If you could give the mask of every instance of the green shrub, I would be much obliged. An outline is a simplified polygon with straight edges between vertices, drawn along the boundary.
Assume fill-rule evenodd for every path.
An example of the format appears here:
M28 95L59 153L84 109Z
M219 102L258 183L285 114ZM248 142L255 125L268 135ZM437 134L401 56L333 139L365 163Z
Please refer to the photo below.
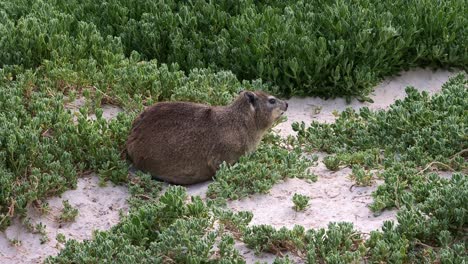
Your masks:
M356 183L357 186L371 186L373 182L373 175L372 173L367 171L363 168L358 165L353 165L352 169L352 173L350 176Z
M444 84L441 93L429 96L427 92L419 92L411 87L406 88L407 97L392 104L388 110L371 111L367 108L362 108L359 112L349 109L341 113L334 124L321 124L315 121L307 129L304 124L293 123L293 129L298 132L298 142L304 145L307 151L316 149L337 154L333 158L338 157L348 165L359 165L368 169L377 167L385 170L380 174L385 182L373 193L374 199L371 209L377 212L390 207L400 207L405 203L403 195L414 185L425 180L425 173L433 167L443 170L461 170L466 169L467 163L464 157L468 144L466 138L467 130L466 126L467 120L468 99L467 80L464 74L460 74ZM366 182L371 179L368 174L360 169L354 169L357 174Z
M465 44L468 40L465 28L467 22L465 0L435 1L425 0L408 2L403 0L393 1L358 0L351 3L346 1L277 1L261 2L249 1L231 2L181 1L118 0L99 2L89 0L61 2L36 0L31 3L19 0L9 1L0 1L0 37L0 66L17 64L28 68L40 66L45 60L79 63L83 59L93 58L99 66L118 64L123 57L129 57L135 50L146 60L155 59L162 63L171 64L176 63L186 72L199 68L212 68L216 70L230 70L240 79L254 80L258 78L278 86L284 94L300 94L331 96L360 96L363 100L381 78L415 66L452 66L464 68L468 65L468 52Z
M283 228L277 230L270 226L266 225L253 226L246 229L243 238L244 243L250 248L254 249L257 254L264 252L268 252L276 254L280 254L283 252L290 252L298 256L305 257L308 263L352 263L363 259L366 253L361 235L353 229L352 224L346 223L330 223L327 229L309 230L305 231L304 227L300 226L296 226L290 230Z
M390 221L385 222L382 231L372 231L369 240L365 241L359 232L349 223L330 223L327 229L306 230L299 225L290 230L285 228L277 229L267 225L247 227L252 213L235 214L214 208L217 213L211 215L208 208L197 198L192 198L191 203L184 204L185 193L181 187L171 187L161 198L159 203L148 204L134 211L119 224L108 231L95 233L93 240L79 243L74 240L67 241L65 249L56 257L49 257L45 263L91 262L112 260L120 263L137 260L142 263L156 263L170 261L209 261L213 263L245 263L234 248L234 240L232 234L210 228L217 218L226 226L232 225L231 231L258 254L262 252L269 252L280 255L288 252L304 259L309 263L325 262L330 263L353 263L365 260L373 262L389 261L402 263L433 262L438 258L453 263L461 263L466 257L463 228L466 228L466 217L463 212L466 208L466 176L456 174L451 181L446 180L436 183L430 182L418 188L431 193L421 204L398 212L399 226ZM220 238L217 252L214 247L216 238Z
M373 85L383 77L414 66L455 66L466 70L468 63L466 1L370 1L227 1L150 1L146 0L78 1L0 1L0 229L7 227L15 215L24 216L28 205L76 186L77 177L90 171L98 172L102 180L129 184L132 195L130 215L109 231L95 233L93 240L81 242L69 239L59 256L47 258L46 263L94 263L101 262L134 263L200 262L211 263L245 263L234 246L234 238L242 240L258 252L293 253L311 263L347 263L368 260L372 262L466 263L466 174L456 174L448 181L427 172L433 168L466 172L467 80L462 74L446 83L441 94L431 97L412 88L407 89L407 98L396 102L388 111L345 110L334 124L293 124L299 136L293 144L268 135L258 150L232 166L223 166L208 191L209 197L236 199L257 192L265 193L279 180L289 177L315 179L306 169L316 160L306 158L299 145L306 150L320 150L333 153L326 161L328 168L336 169L340 166L353 166L357 181L368 184L368 169L381 168L384 182L373 194L371 209L378 213L385 208L399 207L398 225L388 221L380 232L373 232L366 243L350 224L330 224L327 229L305 231L303 227L276 230L269 226L247 226L253 216L249 212L235 213L216 208L217 200L205 205L198 197L187 202L183 188L173 187L159 198L160 185L141 173L128 178L128 165L122 158L123 146L133 118L143 107L162 100L187 100L215 105L228 104L240 89L259 89L284 94L357 97L365 101ZM126 110L110 122L102 117L101 104L119 105ZM75 115L65 108L65 104L82 95L87 99L86 105ZM25 217L22 222L32 231L40 233L42 244L49 240L43 224L32 225ZM275 261L289 263L289 257ZM97 120L88 120L93 112Z
M293 209L297 211L303 211L308 205L308 203L310 199L310 197L303 195L295 193L293 196L293 200L292 198L294 204Z
M407 88L407 97L394 103L388 110L371 111L365 107L358 112L348 109L341 114L334 124L321 124L314 122L307 128L302 124L295 123L293 127L298 133L298 143L305 145L304 150L319 150L335 153L332 157L339 157L343 164L352 166L352 177L356 180L358 185L368 185L372 179L370 168L381 168L380 176L384 181L372 195L374 200L370 207L377 214L386 208L396 207L401 210L397 213L398 225L392 222L386 222L381 231L372 232L363 249L370 262L415 263L431 263L439 261L446 263L462 263L466 258L466 224L467 198L466 174L455 173L449 181L434 173L427 173L430 168L466 171L466 126L467 120L466 109L468 109L467 78L461 74L444 83L442 92L431 97L425 92L419 93L413 88Z
M466 249L467 207L468 177L463 174L454 174L450 180L441 179L437 174L431 174L428 180L415 186L413 192L406 195L408 200L412 200L413 203L408 203L397 215L399 225L389 222L385 222L381 232L372 232L370 239L365 243L369 250L370 260L374 262L387 261L409 263L434 262L438 259L444 263L462 263L467 258Z
M266 137L263 142L256 151L249 155L242 156L237 163L231 166L224 164L221 165L220 169L216 174L214 182L208 186L207 196L213 199L219 197L230 199L239 199L255 193L266 193L271 189L273 185L286 178L306 178L315 180L314 176L308 172L308 168L312 165L312 161L302 155L300 149L296 148L291 151L279 145L285 140L278 137ZM272 142L267 141L272 139Z
M323 163L325 164L326 168L330 170L335 171L339 170L340 160L337 156L328 156L323 159Z
M69 202L68 200L63 200L62 203L63 204L63 208L62 212L59 217L59 221L66 222L74 221L79 212L78 209L72 207Z
M120 157L120 153L129 128L132 116L123 114L108 122L101 117L98 110L96 121L89 121L86 109L81 109L77 116L77 125L73 124L73 115L64 108L63 96L49 91L46 86L42 86L42 80L35 77L32 72L27 71L16 80L3 85L0 94L0 172L2 170L0 200L0 226L5 227L12 216L24 214L27 205L36 200L41 200L49 196L58 194L76 185L77 176L85 171L92 170L98 171L103 179L109 179L115 182L125 182L127 177L127 165Z
M264 89L264 85L259 82L248 82L240 83L232 74L225 72L214 73L210 70L195 70L187 75L177 69L162 65L158 66L156 62L140 63L134 58L122 60L120 65L110 65L104 68L97 67L93 59L82 60L77 64L53 62L47 62L43 67L34 71L28 70L14 76L16 69L9 67L0 70L0 166L2 191L0 193L0 226L3 228L9 225L9 219L15 215L23 215L27 204L57 194L74 187L78 176L89 171L97 171L103 181L110 180L116 183L128 182L128 165L122 157L126 138L133 119L143 106L161 100L188 100L218 105L229 103L240 89ZM108 121L102 117L101 103L110 103L122 106L129 110ZM72 92L82 93L88 99L86 105L73 114L64 106L71 100L64 96L77 97ZM97 118L91 121L88 117L92 112ZM153 88L147 91L148 84Z
M67 62L45 61L43 69L38 69L37 73L46 78L49 85L67 95L77 91L79 95L83 95L92 102L91 108L98 108L103 104L110 104L120 106L130 111L139 111L144 107L160 101L188 101L216 105L225 105L231 102L240 90L268 90L269 86L257 80L252 82L244 81L240 83L232 72L222 71L218 72L208 69L196 69L183 73L177 64L159 64L156 60L142 61L138 53L132 53L130 58L121 60L115 64L110 64L100 67L94 59L82 59L79 63Z
M365 107L357 112L349 108L341 114L334 124L321 124L315 121L307 128L303 125L295 123L293 127L298 133L300 142L305 142L322 151L338 153L351 153L361 151L369 151L377 149L385 150L384 157L388 160L391 153L400 161L410 161L422 166L434 160L445 162L457 152L466 148L467 144L464 138L466 119L464 111L468 105L466 85L467 81L462 73L443 84L442 92L431 97L426 91L421 93L411 86L406 88L407 96L402 100L398 100L386 110L372 111Z
M245 263L234 246L234 241L233 237L213 228L214 219L209 210L199 197L193 197L189 203L185 202L187 196L184 188L172 186L168 188L164 194L159 198L159 202L147 204L138 208L109 231L95 231L93 240L78 242L74 240L68 240L65 245L65 249L57 256L48 258L45 263L85 263L106 262L110 261L114 263L165 263L169 262L184 263ZM219 246L215 249L216 240L219 240Z

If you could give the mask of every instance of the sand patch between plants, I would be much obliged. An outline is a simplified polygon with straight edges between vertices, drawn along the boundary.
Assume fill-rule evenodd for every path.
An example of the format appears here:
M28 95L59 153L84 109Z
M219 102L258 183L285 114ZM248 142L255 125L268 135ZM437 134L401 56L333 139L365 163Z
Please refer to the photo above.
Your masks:
M285 181L274 186L268 195L255 195L247 199L229 202L229 207L236 211L251 211L255 213L251 223L253 225L263 224L267 223L277 228L285 227L292 228L296 224L301 225L308 229L313 228L326 228L329 222L352 222L356 228L362 232L367 233L380 228L384 220L395 220L395 211L386 211L376 217L367 207L372 201L371 193L375 190L376 186L366 187L350 187L355 183L347 177L351 173L351 169L346 168L336 172L331 172L320 162L318 166L311 170L320 178L315 182L307 182L303 180L294 178ZM296 212L293 208L292 196L296 193L310 197L309 205L304 211Z
M302 225L307 229L312 228L326 227L329 222L345 221L353 223L358 230L366 233L380 228L384 220L395 219L395 211L386 211L379 216L374 216L367 206L372 200L371 193L377 186L350 188L353 183L348 177L350 169L343 169L337 172L330 172L320 161L318 166L312 168L312 172L319 176L317 182L311 183L298 179L289 179L274 186L268 195L257 195L238 201L229 202L228 206L235 211L244 210L252 211L254 215L252 224L269 224L276 227ZM51 209L49 214L41 216L31 207L28 213L32 223L45 223L50 242L40 244L40 235L30 233L17 220L4 232L0 234L0 263L40 263L49 255L57 254L61 246L57 247L56 235L61 232L68 239L82 240L91 238L93 229L106 230L119 222L119 211L128 212L128 205L126 200L129 196L127 188L123 186L114 186L110 183L105 187L98 187L98 178L94 175L78 179L77 189L67 191L60 197L48 199ZM298 98L294 97L288 100L290 107L286 113L288 121L274 128L282 136L293 135L291 124L297 121L303 121L308 125L313 119L322 122L333 122L335 118L332 111L342 111L347 107L359 108L365 106L374 109L386 108L396 100L404 98L406 86L411 85L420 90L425 90L432 94L440 91L441 85L457 73L444 70L433 71L420 69L404 72L399 76L385 79L376 89L371 97L375 103L364 103L354 100L349 104L343 99ZM80 210L75 222L60 225L54 218L60 214L63 199L69 200L72 206ZM292 197L294 193L308 195L311 199L305 211L296 213L292 208ZM239 242L238 247L249 263L259 260L271 263L275 259L273 255L254 256L252 251ZM190 186L187 193L204 197L209 182ZM113 106L103 106L103 116L108 119L115 117L121 109ZM9 239L19 239L22 245L14 247L10 244ZM79 99L71 107L75 110L85 102Z

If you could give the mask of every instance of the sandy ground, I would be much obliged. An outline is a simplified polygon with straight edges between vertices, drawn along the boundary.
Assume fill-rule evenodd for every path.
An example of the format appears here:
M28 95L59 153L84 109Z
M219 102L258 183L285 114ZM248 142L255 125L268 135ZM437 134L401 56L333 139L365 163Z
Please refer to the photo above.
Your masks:
M350 169L345 168L337 172L330 172L320 161L318 166L311 169L318 177L318 182L311 183L298 179L289 179L274 186L268 195L257 195L238 201L229 202L228 206L235 211L248 210L255 214L251 224L270 224L276 227L302 225L306 228L326 227L329 222L349 221L359 230L366 233L379 229L384 220L395 220L395 211L386 211L378 216L374 216L367 206L372 200L370 195L377 186L350 188L353 183L348 177ZM61 197L55 197L48 200L52 211L48 214L40 216L32 207L28 212L31 222L45 224L50 242L40 244L40 235L30 233L17 220L4 232L0 234L0 263L40 263L47 255L56 254L62 246L55 239L58 233L64 234L67 239L73 238L79 240L90 239L94 229L106 230L119 221L119 211L128 212L128 190L124 187L110 184L106 187L98 187L98 178L94 175L79 179L77 189L65 192ZM384 80L376 89L371 97L375 103L361 103L355 99L349 105L342 99L323 100L319 98L291 98L288 102L290 107L286 113L288 121L274 128L282 136L293 135L291 124L297 121L303 121L307 124L314 120L321 122L333 122L335 118L332 111L343 111L346 107L359 108L365 106L375 109L386 108L396 100L405 97L404 87L411 85L432 94L439 91L443 83L456 73L443 70L434 71L422 69L415 69ZM69 200L72 206L80 210L75 222L60 225L55 219L60 213L63 199ZM271 263L275 257L269 254L254 256L253 251L238 243L238 248L250 264L258 261ZM296 192L311 197L309 205L304 212L297 212L292 209L292 197ZM204 196L209 182L188 187L188 194ZM113 118L121 109L111 106L104 106L104 118ZM75 109L84 103L79 100L69 106ZM13 246L9 241L13 239L21 241L21 245Z

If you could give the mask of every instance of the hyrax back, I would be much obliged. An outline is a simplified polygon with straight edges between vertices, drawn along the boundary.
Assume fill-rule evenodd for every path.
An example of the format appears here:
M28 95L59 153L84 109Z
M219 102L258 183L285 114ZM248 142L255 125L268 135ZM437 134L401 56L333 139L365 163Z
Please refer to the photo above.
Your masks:
M127 141L127 153L136 168L151 174L152 176L174 184L193 184L211 179L215 174L220 164L225 161L229 164L233 164L243 155L254 150L260 141L263 135L271 126L287 109L287 103L263 92L257 92L243 91L231 105L220 107L212 107L200 104L184 102L166 102L158 103L148 108L135 119L130 135Z

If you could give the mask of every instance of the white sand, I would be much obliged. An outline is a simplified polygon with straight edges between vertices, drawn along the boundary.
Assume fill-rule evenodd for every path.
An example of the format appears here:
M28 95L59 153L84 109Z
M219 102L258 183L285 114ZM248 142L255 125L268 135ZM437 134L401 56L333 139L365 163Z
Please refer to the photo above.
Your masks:
M312 171L319 176L317 183L310 183L297 179L290 179L275 185L268 195L257 195L238 201L229 202L229 207L236 211L247 210L254 212L253 224L270 224L276 227L302 225L306 228L326 227L329 222L345 221L352 222L358 230L368 233L369 231L379 229L385 220L394 219L395 211L387 211L375 218L367 206L372 200L370 194L377 186L350 189L353 182L347 178L350 172L349 168L335 172L328 171L321 162ZM0 234L0 263L40 263L47 255L56 254L59 250L55 238L58 233L63 233L67 239L72 238L79 240L90 239L94 229L106 230L119 221L119 210L128 211L128 205L126 201L128 194L126 187L109 185L103 188L98 186L98 180L96 175L78 179L78 188L64 193L61 198L55 197L48 200L52 211L48 215L40 216L31 209L27 212L33 223L45 223L50 242L40 244L40 235L30 233L16 221L4 232ZM406 86L412 85L419 89L434 93L439 91L442 84L456 73L443 70L434 71L417 69L402 73L399 77L388 78L379 85L371 97L375 103L361 103L354 99L348 106L344 99L323 100L319 98L291 98L288 102L290 106L287 112L288 121L275 128L282 136L293 135L291 124L296 121L303 121L307 124L314 120L321 122L333 122L335 118L332 113L334 110L341 111L348 107L358 108L365 106L375 109L386 108L396 100L404 98ZM79 215L74 222L60 226L55 219L60 213L63 199L69 200L71 205L79 209ZM295 192L310 196L309 208L302 212L295 212L292 208L292 197ZM249 263L259 260L271 263L275 257L269 254L258 257L253 255L253 251L238 242L238 247ZM188 187L189 194L204 196L209 182ZM104 106L104 117L113 118L121 109L111 106ZM10 246L8 239L17 239L21 241L21 246ZM71 108L79 107L83 102L77 100Z

